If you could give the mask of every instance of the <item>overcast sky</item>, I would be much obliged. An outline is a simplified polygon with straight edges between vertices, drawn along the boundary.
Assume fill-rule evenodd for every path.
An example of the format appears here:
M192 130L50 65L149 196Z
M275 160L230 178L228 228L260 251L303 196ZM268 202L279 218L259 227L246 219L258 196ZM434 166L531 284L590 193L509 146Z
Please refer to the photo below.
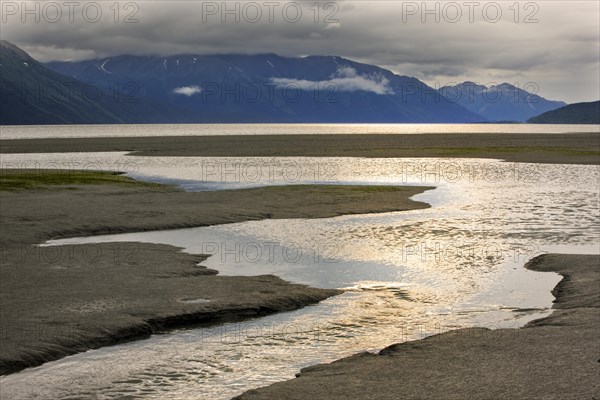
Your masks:
M20 1L2 1L1 37L21 47L40 61L100 58L122 54L155 55L230 53L260 53L273 52L285 56L336 55L387 68L398 74L414 76L433 86L468 80L484 84L506 82L524 87L539 87L538 94L546 98L571 102L598 100L600 96L600 6L598 1L521 1L484 1L430 2L425 6L431 13L425 14L422 2L386 1L352 1L322 2L318 9L313 1L234 1L224 2L178 1L141 1L121 2L116 8L113 1L83 2L69 6L67 0L28 2L29 15L25 13Z

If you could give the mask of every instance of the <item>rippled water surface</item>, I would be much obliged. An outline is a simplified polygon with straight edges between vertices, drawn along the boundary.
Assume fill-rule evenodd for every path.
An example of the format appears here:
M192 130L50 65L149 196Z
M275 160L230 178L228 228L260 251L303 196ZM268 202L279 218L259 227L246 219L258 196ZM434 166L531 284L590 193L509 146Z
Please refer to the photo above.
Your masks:
M125 156L121 153L77 153L65 155L3 155L3 161L26 166L35 161L45 163L68 163L113 165L114 169L126 171L135 178L177 183L189 190L214 190L266 185L316 183L405 184L437 186L414 198L432 204L429 209L392 213L348 216L314 220L268 220L189 229L69 239L49 244L118 241L141 241L182 246L187 252L212 254L203 264L225 275L251 275L271 273L291 281L346 290L344 294L300 310L242 322L155 335L146 340L86 352L2 378L2 395L8 398L78 398L82 397L117 398L128 395L148 398L225 399L249 389L292 377L303 366L329 361L361 351L379 349L390 344L465 326L516 327L548 314L552 299L550 291L560 279L556 274L531 272L522 267L534 255L550 251L597 253L600 240L598 195L599 167L593 166L505 163L491 160L315 158L154 158Z

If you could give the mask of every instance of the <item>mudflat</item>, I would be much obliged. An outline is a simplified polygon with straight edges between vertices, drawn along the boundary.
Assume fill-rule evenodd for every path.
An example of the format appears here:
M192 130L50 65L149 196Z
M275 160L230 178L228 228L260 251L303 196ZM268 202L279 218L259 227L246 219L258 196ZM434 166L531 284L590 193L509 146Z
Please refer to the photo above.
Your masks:
M429 189L424 187L306 186L269 187L230 191L189 193L172 186L143 183L114 174L97 172L17 171L3 170L0 179L0 246L0 318L2 322L2 334L0 338L0 374L6 374L92 348L145 337L156 331L176 327L221 322L299 308L336 295L340 291L319 289L288 283L274 276L240 277L223 277L199 264L207 256L186 254L173 246L136 243L111 243L41 247L36 246L50 239L88 235L182 228L273 218L312 218L331 217L344 214L397 211L429 207L425 203L413 201L408 198Z
M137 155L152 156L227 156L270 157L303 156L326 157L446 157L469 158L491 158L519 162L578 164L600 164L600 132L593 133L543 134L487 134L483 133L447 134L371 134L295 135L217 136L139 137L40 139L22 139L0 140L0 153L90 152L129 151Z
M296 379L249 391L235 398L240 400L277 399L506 399L600 399L600 295L600 255L570 255L548 254L533 259L525 267L533 270L559 273L564 277L554 289L555 302L551 316L534 321L519 329L488 330L481 328L456 330L415 341L392 345L376 354L362 353L327 364L304 368Z

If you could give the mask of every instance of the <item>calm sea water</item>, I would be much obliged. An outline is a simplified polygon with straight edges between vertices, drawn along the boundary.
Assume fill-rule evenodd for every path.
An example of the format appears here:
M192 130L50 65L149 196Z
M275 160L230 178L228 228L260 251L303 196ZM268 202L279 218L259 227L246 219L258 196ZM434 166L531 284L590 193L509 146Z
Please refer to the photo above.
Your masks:
M43 138L93 137L142 136L196 136L219 135L248 135L323 134L411 134L434 133L519 133L523 134L540 133L547 133L600 132L600 126L596 125L504 124L186 124L173 124L169 125L69 125L47 126L0 126L0 139Z
M405 212L350 216L313 220L270 220L188 229L68 239L48 244L133 241L173 244L188 252L212 254L203 264L225 275L275 274L290 281L344 289L346 293L305 309L233 324L171 332L145 340L83 353L1 378L3 398L121 398L132 395L143 398L226 399L252 388L291 378L302 367L460 327L517 327L549 313L553 297L549 293L559 280L558 274L527 271L522 267L529 258L545 252L597 253L600 243L599 166L512 163L478 159L269 158L135 157L123 153L3 154L3 162L33 168L37 165L121 170L138 179L180 184L188 190L216 190L266 185L305 184L379 184L436 186L414 199L429 202L433 208ZM195 301L203 301L201 292Z

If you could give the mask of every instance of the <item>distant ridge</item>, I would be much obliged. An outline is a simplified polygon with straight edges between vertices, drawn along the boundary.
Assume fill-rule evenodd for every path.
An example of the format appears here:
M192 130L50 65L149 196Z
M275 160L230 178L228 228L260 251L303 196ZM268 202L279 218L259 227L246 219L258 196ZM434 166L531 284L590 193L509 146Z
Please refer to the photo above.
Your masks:
M571 104L564 107L541 114L528 120L529 123L548 124L600 124L600 101L593 102L587 102Z
M532 117L544 112L564 106L566 103L559 101L552 101L513 85L506 83L487 86L468 81L452 86L441 87L440 91L444 96L492 122L523 122Z

